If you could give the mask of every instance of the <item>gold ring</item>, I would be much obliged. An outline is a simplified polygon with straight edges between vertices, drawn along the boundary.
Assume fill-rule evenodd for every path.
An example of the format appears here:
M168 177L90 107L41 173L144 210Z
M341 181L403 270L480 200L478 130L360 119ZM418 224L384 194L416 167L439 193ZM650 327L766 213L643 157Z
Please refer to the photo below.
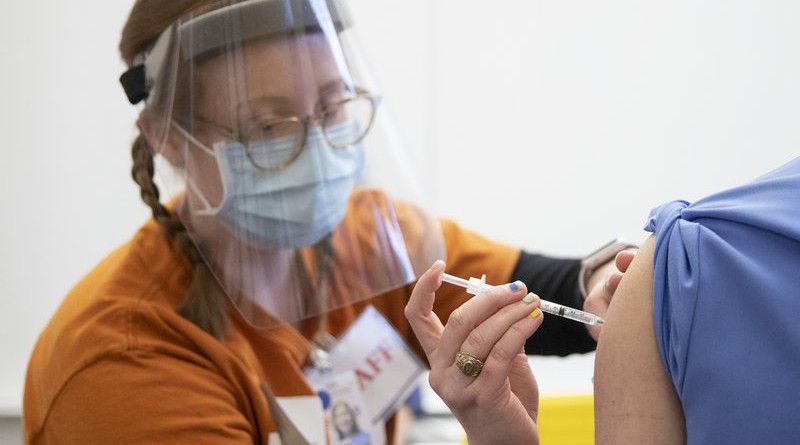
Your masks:
M469 377L476 377L480 374L484 364L481 360L471 354L459 351L456 356L455 364L463 374Z

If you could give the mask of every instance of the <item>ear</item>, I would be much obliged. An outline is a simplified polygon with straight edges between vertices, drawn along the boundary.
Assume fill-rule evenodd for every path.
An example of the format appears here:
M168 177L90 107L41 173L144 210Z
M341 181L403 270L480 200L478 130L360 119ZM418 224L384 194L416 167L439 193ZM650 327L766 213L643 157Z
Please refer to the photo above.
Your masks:
M175 130L172 120L165 120L159 118L160 122L156 122L152 117L148 117L145 113L141 113L137 121L137 126L155 152L164 157L173 167L182 168L185 160L183 154L187 141L179 132Z

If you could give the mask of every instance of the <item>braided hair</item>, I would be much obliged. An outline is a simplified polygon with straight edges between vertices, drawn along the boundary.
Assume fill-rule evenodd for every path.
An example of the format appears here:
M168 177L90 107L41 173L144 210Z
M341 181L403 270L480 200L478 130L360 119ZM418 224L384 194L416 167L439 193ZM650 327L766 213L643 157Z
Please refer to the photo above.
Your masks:
M144 137L141 133L132 143L132 156L133 160L132 177L139 186L142 200L150 207L153 217L166 233L168 238L178 246L193 267L193 276L184 301L177 310L182 316L213 336L222 340L229 324L225 303L226 296L204 261L198 248L189 236L183 222L160 202L160 192L154 181L154 153Z

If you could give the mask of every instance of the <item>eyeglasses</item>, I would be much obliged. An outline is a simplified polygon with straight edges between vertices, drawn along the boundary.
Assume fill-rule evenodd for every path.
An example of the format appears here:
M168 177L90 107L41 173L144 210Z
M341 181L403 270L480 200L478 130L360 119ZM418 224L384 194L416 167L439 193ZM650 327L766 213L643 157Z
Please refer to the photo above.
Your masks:
M376 110L381 101L381 97L373 94L362 88L356 87L354 91L329 103L318 102L313 114L305 116L290 116L282 118L269 117L240 125L238 129L232 129L216 122L196 116L196 120L224 134L232 140L242 143L245 147L248 158L253 165L260 170L273 171L285 169L300 156L308 138L309 130L312 125L319 125L326 142L335 149L345 149L360 143L371 129L375 119ZM255 156L256 147L267 141L282 139L281 150L273 156ZM343 124L354 125L357 131L347 132L335 131Z

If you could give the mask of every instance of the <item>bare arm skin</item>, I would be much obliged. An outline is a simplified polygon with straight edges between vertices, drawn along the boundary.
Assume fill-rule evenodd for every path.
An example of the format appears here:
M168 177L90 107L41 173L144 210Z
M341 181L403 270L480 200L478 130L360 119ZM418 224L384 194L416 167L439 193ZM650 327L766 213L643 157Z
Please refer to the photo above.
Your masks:
M674 387L666 373L657 347L653 319L653 262L655 239L651 236L644 244L622 280L606 315L605 322L600 335L596 354L594 388L595 394L595 418L596 444L686 444L685 424L681 406Z

